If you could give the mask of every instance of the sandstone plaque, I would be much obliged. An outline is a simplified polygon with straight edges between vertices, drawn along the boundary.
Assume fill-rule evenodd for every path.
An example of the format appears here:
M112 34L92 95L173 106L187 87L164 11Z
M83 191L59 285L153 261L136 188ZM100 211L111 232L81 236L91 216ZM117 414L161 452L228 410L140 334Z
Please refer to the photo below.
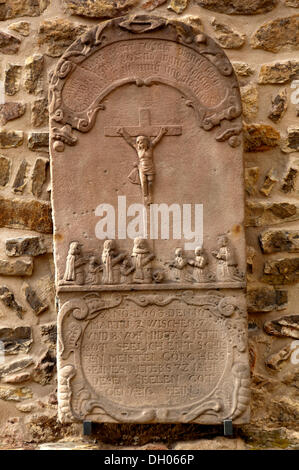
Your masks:
M54 212L56 288L59 302L58 325L58 372L59 418L61 422L88 420L98 422L193 422L205 424L217 424L228 418L237 423L249 422L249 375L245 294L245 245L243 225L243 163L241 133L241 108L238 84L231 65L224 53L208 36L182 24L157 17L136 16L119 18L102 23L81 36L62 56L50 80L50 104L52 199Z

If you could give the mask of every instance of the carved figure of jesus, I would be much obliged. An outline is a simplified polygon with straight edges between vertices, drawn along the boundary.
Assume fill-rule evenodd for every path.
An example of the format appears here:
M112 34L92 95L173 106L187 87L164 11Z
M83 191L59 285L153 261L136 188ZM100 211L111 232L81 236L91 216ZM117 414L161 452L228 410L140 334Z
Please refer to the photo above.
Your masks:
M135 139L128 134L124 128L118 129L118 134L124 138L125 140L137 153L138 161L135 166L138 170L137 179L136 176L136 170L133 170L128 177L132 183L141 185L144 201L149 205L152 201L153 184L155 172L153 157L153 149L167 132L167 128L162 127L156 137L152 139L146 136L140 135Z

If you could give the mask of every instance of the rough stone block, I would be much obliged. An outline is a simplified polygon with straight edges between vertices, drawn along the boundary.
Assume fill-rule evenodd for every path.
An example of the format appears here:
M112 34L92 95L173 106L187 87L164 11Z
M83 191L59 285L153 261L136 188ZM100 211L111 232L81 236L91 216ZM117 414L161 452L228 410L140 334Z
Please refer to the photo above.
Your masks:
M267 334L279 337L289 337L295 339L299 339L299 315L288 315L275 320L267 321L264 325L264 329Z
M6 251L7 256L20 256L24 255L31 256L37 256L45 254L48 251L44 245L44 241L42 237L36 236L25 236L23 237L14 238L10 239L7 239L5 243Z
M279 310L283 309L287 307L288 297L288 292L285 290L277 290L272 287L252 287L247 289L247 305L249 313L264 312L269 312L275 310Z
M12 96L14 95L19 91L20 87L21 80L22 66L18 65L10 64L8 64L5 70L5 80L4 84L5 88L5 92L8 96Z
M33 271L33 261L30 259L20 259L16 260L0 260L0 275L9 276L31 276Z
M280 133L270 125L262 124L247 124L245 123L243 127L244 133L244 150L247 152L261 152L269 150L279 145L280 141Z
M299 258L298 257L294 258L285 258L276 260L272 260L266 261L264 265L263 276L262 280L267 283L276 285L289 284L294 283L299 281Z
M4 327L0 328L0 340L4 345L4 350L5 354L10 354L27 353L30 349L33 342L32 332L32 328L29 326L21 326L16 328Z
M44 311L48 309L48 305L43 302L39 297L36 292L32 287L27 284L25 286L24 284L24 289L25 297L28 303L34 312L37 316L44 312Z
M262 25L254 34L251 39L251 47L256 48L263 49L267 51L276 53L281 50L298 50L299 46L299 15L293 15L293 16L281 18L277 18Z
M23 143L23 132L21 131L13 131L1 130L0 133L0 148L5 149L14 148L22 145Z
M277 4L277 0L251 0L250 2L242 0L195 0L201 7L221 13L236 15L251 15L256 14L265 13L274 9Z
M49 152L49 133L47 132L30 132L28 136L28 148L33 151Z
M10 177L11 165L11 160L8 158L2 155L0 155L0 186L6 186L8 182Z
M9 103L1 104L0 107L0 125L3 126L9 121L12 120L19 118L24 115L26 109L26 105L22 103L14 102L7 102Z
M53 229L50 204L41 201L31 200L7 199L0 197L0 227L5 227L18 228L32 230L42 233L52 233Z
M23 317L24 308L16 302L14 294L5 286L1 286L0 289L0 298L5 305L9 308L13 309L21 320Z

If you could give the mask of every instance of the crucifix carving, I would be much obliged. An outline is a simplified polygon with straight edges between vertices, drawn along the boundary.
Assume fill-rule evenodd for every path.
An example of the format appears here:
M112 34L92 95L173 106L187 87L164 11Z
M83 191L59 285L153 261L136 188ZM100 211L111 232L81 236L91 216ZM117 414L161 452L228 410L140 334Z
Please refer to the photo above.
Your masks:
M182 127L173 125L166 126L156 125L151 125L150 112L150 108L139 108L139 126L121 127L105 127L105 136L112 137L123 137L128 144L136 151L138 160L133 169L128 176L130 183L141 185L144 202L148 205L152 203L152 190L155 172L153 156L153 150L164 135L169 136L177 136L182 134Z

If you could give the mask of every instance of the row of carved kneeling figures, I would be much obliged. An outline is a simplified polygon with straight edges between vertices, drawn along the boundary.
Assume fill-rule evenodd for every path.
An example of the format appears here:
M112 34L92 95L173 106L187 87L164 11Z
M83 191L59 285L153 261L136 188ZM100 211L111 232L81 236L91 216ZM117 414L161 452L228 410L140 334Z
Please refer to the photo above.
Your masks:
M152 262L155 256L149 249L145 239L135 238L132 253L118 252L114 240L105 240L101 256L93 254L83 255L82 246L77 240L70 243L62 284L93 285L129 284L133 283L144 284L165 282L188 282L195 283L221 281L242 281L244 276L239 272L233 251L226 236L219 236L218 241L218 249L211 252L217 261L216 273L211 273L208 269L209 259L203 247L197 247L193 258L187 258L181 248L176 248L174 259L167 264L167 269L156 269L152 267Z

